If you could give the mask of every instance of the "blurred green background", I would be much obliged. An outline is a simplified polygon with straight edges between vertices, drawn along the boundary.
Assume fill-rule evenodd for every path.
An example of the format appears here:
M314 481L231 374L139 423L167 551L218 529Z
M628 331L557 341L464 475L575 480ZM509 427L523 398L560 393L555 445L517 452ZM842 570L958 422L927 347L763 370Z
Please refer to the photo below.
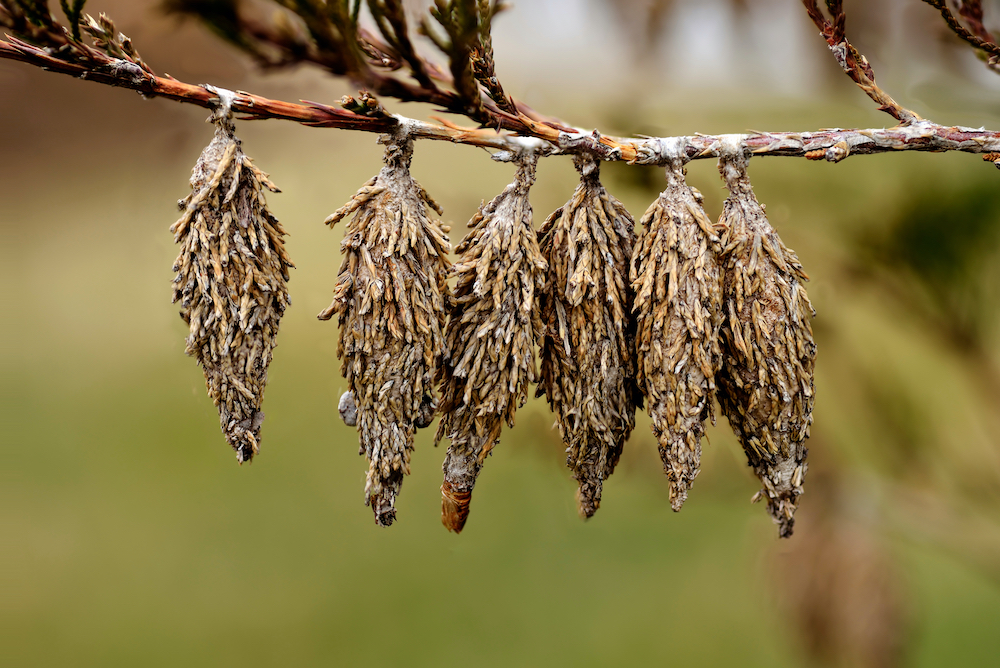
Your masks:
M780 542L763 508L748 503L758 486L724 420L709 430L700 476L682 513L673 514L648 419L643 414L595 519L580 521L554 418L540 399L524 407L483 471L465 532L452 536L439 523L440 448L422 431L392 529L379 529L363 504L364 465L354 431L340 423L335 404L345 386L336 357L336 325L314 319L328 303L339 263L340 234L320 224L381 166L375 136L275 122L238 124L245 149L285 192L268 200L291 234L292 298L270 372L261 456L240 468L221 435L197 365L183 355L185 328L169 298L176 200L187 193L190 168L212 133L204 111L0 62L0 304L3 310L0 364L0 665L154 665L593 666L662 663L732 666L996 666L1000 660L1000 381L996 316L1000 310L1000 175L977 156L915 153L855 158L838 165L781 159L753 160L751 177L773 223L810 272L818 347L816 415L806 487L794 538ZM626 24L599 2L550 2L516 8L497 20L497 62L508 91L548 113L612 133L702 133L882 126L891 120L827 65L824 45L794 2L709 3L733 30L779 4L792 5L788 26L817 64L778 86L690 76L698 61L672 61L655 40L637 56ZM284 99L335 100L352 88L313 71L261 74L198 27L164 18L153 4L118 1L88 7L110 12L156 71ZM865 36L880 82L903 103L939 122L1000 127L996 84L982 76L972 55L956 51L931 28L912 31L912 41L929 40L940 68L885 50L871 26ZM479 203L500 191L513 173L478 149L427 142L418 145L413 174L444 207L456 243ZM604 183L638 218L661 188L658 169L606 165ZM570 160L543 160L532 199L538 221L568 198L576 182ZM593 45L564 36L548 51L529 36L561 24L544 22L568 7L605 39L611 65ZM710 160L689 167L689 181L704 192L709 215L718 215L725 194ZM677 30L692 2L665 9L664 31ZM389 103L393 110L424 118L430 109ZM766 45L745 37L738 48L755 54Z

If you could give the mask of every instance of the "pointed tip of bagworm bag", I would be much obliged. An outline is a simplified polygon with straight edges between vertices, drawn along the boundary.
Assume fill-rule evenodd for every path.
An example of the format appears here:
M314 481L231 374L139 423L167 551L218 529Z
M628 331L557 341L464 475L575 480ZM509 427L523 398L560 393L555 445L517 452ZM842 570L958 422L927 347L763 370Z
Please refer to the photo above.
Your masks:
M471 499L471 490L457 490L446 480L441 486L442 500L442 512L441 517L442 523L450 532L461 533L467 521Z

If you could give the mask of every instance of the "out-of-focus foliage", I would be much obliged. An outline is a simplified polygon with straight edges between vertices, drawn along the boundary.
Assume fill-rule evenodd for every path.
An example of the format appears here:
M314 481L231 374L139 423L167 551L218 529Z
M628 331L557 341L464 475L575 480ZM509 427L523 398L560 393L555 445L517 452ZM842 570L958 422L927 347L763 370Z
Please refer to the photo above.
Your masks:
M858 235L856 261L859 275L866 280L885 280L916 313L921 314L957 347L973 346L981 348L986 344L1000 312L1000 213L997 207L997 175L984 170L970 179L941 187L926 186L919 180L914 184L912 195L882 221L874 221Z

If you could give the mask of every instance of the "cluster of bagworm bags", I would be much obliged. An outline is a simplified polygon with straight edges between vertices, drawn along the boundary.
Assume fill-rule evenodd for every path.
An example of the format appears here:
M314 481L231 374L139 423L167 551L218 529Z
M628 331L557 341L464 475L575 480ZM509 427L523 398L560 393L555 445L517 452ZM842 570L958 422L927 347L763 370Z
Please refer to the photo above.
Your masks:
M597 160L583 155L574 159L582 180L570 199L534 232L528 194L534 180L535 156L519 155L514 182L474 215L453 265L448 266L446 230L428 216L436 206L407 172L412 147L403 138L405 162L392 144L386 154L386 168L330 219L336 221L357 210L342 247L345 257L333 306L319 317L340 313L341 349L350 390L341 400L341 415L359 428L363 451L370 461L366 495L380 524L386 524L413 446L413 430L441 416L436 438L451 440L443 466L442 521L451 531L461 531L467 521L473 489L484 464L534 382L552 407L577 487L578 512L589 518L599 509L604 481L610 476L635 425L635 411L646 404L669 485L672 508L680 510L699 471L702 439L717 400L764 486L760 493L782 536L790 535L806 469L804 444L812 420L814 347L810 324L813 312L801 283L807 279L794 253L787 249L770 226L746 175L748 155L738 148L721 151L720 170L730 194L718 223L705 214L700 193L686 184L682 157L667 159L666 188L641 219L638 239L633 218L601 185Z
M415 433L441 416L435 440L450 440L443 467L442 522L459 533L467 522L472 494L483 465L535 383L552 408L575 480L579 513L590 518L600 506L604 481L612 474L644 404L650 415L674 510L680 510L699 471L702 439L717 400L763 486L753 500L764 499L782 537L790 536L807 466L805 442L812 419L815 348L810 323L814 313L802 284L807 278L795 254L784 246L755 197L747 173L748 154L739 146L721 147L719 169L730 194L716 223L705 214L700 193L687 185L681 155L666 156L666 187L636 226L631 214L600 183L598 161L588 156L574 157L581 181L569 201L534 230L529 199L537 158L529 152L513 156L517 169L513 183L475 214L451 264L448 228L440 222L441 209L410 174L413 140L403 132L384 136L384 168L326 221L330 226L350 217L340 249L344 256L331 305L318 318L339 317L339 353L348 387L338 407L345 422L359 429L360 451L369 461L364 497L380 526L392 524L404 475L409 473ZM264 205L263 189L277 190L242 152L228 116L216 114L217 134L195 167L182 218L171 228L183 249L176 263L175 296L190 327L187 349L201 363L225 433L241 462L250 460L260 447L261 399L280 318L289 302L286 283L291 265L282 245L283 230Z

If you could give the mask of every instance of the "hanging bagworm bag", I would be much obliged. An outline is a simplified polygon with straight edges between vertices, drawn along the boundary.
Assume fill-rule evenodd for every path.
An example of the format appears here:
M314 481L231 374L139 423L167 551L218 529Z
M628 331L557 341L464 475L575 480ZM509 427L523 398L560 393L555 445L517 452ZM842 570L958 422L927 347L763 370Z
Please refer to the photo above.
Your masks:
M666 169L667 186L641 219L643 228L633 256L632 277L634 291L639 386L647 399L647 405L669 487L670 504L675 511L680 510L700 469L701 442L707 420L714 422L715 377L722 361L719 343L719 332L722 316L722 274L718 252L720 245L719 232L704 213L700 194L686 184L682 156L674 155L669 159Z
M729 192L720 222L724 227L724 318L721 334L724 362L718 381L720 407L741 443L751 466L764 487L754 498L763 498L782 538L792 535L795 511L807 469L805 441L809 435L814 399L814 370L816 349L810 325L814 312L802 284L808 278L794 252L786 248L766 218L764 208L758 203L747 175L748 154L743 146L724 146L718 166Z
M279 191L243 152L234 130L228 92L217 91L220 95L220 107L212 117L216 126L215 137L202 153L193 170L191 180L192 193L178 203L184 214L170 228L181 250L173 268L175 272L173 301L182 303L181 316L190 327L185 350L203 367L208 392L219 412L221 427L239 462L250 461L260 448L260 431L264 416L261 405L280 320L290 301L286 285L292 265L284 249L284 229L266 206L264 191Z
M380 141L387 144L382 171L361 188L349 203L325 220L331 226L353 213L341 245L343 259L331 306L317 316L324 321L338 313L340 332L338 352L350 391L341 399L340 412L348 424L357 424L361 452L369 461L365 487L365 503L371 506L379 526L390 526L396 517L395 503L404 475L409 474L415 428L429 426L435 410L434 377L445 349L444 336L449 244L446 227L430 216L428 209L441 210L409 173L414 143L402 132L384 136Z
M450 531L461 532L467 519L472 491L485 459L499 440L503 422L513 427L515 411L526 401L528 384L535 381L534 345L540 336L541 324L535 302L545 280L546 263L539 250L527 193L534 182L536 155L520 155L515 180L502 193L480 209L469 223L470 232L456 250L460 257L451 270L457 280L446 335L450 359L440 369L441 417L436 439L446 436L451 440L443 466L442 522Z
M540 377L537 396L545 395L553 409L567 453L567 463L579 485L577 494L578 510L583 517L591 517L600 505L603 482L612 474L634 425L636 402L641 400L635 385L635 344L631 323L632 295L628 274L635 239L633 218L619 201L609 195L599 180L599 164L590 156L575 156L575 163L582 179L569 202L549 216L539 232L540 250L549 268L544 290L540 293L539 308L544 329L540 352Z

